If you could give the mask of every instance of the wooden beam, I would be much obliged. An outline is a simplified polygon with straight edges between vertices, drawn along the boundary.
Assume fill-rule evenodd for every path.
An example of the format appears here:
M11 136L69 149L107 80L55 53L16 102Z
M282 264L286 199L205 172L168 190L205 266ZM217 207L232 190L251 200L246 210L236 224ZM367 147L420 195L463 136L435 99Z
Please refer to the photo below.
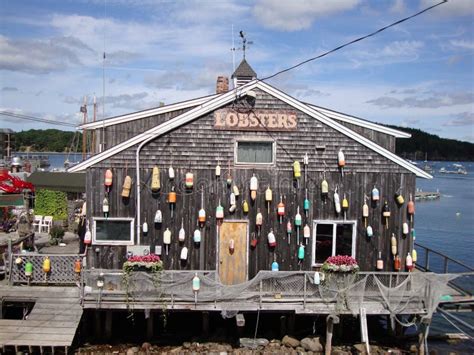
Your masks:
M340 320L338 316L336 315L329 315L326 320L326 338L325 355L331 355L332 351L332 344L333 330L333 326L334 324L338 324Z

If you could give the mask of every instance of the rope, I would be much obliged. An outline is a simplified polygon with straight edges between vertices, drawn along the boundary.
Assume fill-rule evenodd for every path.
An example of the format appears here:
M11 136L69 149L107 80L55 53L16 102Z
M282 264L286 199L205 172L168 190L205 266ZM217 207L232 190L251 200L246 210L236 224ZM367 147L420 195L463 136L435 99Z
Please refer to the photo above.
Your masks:
M259 306L257 313L257 317L255 330L254 335L254 345L256 348L256 340L258 328L259 322L260 308Z

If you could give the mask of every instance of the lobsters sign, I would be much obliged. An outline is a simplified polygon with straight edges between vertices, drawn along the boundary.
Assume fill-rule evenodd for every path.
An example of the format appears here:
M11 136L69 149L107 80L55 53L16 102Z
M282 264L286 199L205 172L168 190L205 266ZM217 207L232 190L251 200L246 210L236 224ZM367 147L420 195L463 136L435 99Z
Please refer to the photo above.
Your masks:
M272 131L291 131L297 129L297 117L296 113L291 111L257 110L247 113L240 113L230 109L215 110L215 119L214 128L222 130L242 130L261 131L265 130Z

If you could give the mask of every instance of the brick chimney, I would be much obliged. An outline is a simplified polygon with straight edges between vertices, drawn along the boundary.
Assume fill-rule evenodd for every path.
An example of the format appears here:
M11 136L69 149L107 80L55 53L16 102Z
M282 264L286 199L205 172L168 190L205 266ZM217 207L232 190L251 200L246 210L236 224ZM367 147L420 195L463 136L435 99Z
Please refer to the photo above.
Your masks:
M216 93L219 94L220 94L228 92L229 88L229 81L228 77L222 76L218 76L217 78L216 89Z

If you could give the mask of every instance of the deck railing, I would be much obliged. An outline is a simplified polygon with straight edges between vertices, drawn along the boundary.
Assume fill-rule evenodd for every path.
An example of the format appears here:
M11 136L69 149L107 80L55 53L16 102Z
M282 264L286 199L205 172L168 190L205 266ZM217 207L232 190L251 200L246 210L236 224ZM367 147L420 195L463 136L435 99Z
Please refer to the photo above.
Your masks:
M470 273L474 272L474 268L458 260L452 258L441 252L432 249L418 243L414 243L418 254L418 260L415 266L420 270L425 272L448 273ZM467 275L456 279L457 280L450 281L450 287L451 286L464 295L472 296L474 293L474 277L471 275Z

